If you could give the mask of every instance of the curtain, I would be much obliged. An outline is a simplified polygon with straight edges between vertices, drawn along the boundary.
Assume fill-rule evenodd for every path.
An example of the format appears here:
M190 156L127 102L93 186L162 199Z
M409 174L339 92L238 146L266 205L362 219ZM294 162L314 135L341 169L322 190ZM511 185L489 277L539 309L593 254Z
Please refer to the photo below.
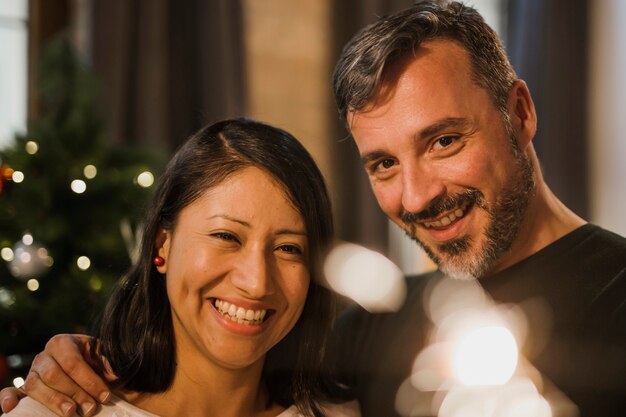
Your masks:
M101 81L104 114L112 140L165 146L171 151L205 123L243 114L245 106L244 50L243 46L241 5L239 0L93 0L93 66Z
M329 119L335 122L331 130L334 134L332 158L331 162L335 168L336 188L335 208L337 219L337 233L339 238L362 244L387 254L388 244L388 220L380 209L370 188L369 181L362 166L356 146L343 121L335 114ZM375 21L378 17L410 6L414 2L410 0L341 0L333 3L332 17L333 43L331 50L331 62L334 67L343 47L356 32L366 25Z
M546 181L558 197L569 207L582 217L589 217L589 189L587 155L587 120L586 115L587 95L588 21L588 0L509 0L509 23L507 50L519 77L528 83L538 114L538 132L534 141Z

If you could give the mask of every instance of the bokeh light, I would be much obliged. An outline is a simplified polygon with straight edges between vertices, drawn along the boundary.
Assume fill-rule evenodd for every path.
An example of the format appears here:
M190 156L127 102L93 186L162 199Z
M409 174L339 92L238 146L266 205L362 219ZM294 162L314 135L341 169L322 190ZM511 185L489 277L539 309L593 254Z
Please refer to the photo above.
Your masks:
M136 181L139 186L146 188L151 186L154 182L154 177L152 173L148 171L144 171L137 176Z
M25 145L25 149L28 154L33 155L37 153L39 149L39 145L34 141L27 141Z
M0 251L0 256L4 261L9 262L13 260L14 258L14 253L12 249L8 247L3 247Z
M86 185L85 181L78 179L74 179L71 183L70 187L72 191L78 194L83 194L86 190Z
M453 368L457 378L465 385L497 385L506 383L514 373L518 359L518 349L515 339L510 331L502 326L488 326L471 330L459 340L454 349L453 358Z
M33 236L29 233L25 233L22 237L22 243L25 245L29 246L33 244L34 240Z
M76 262L79 269L84 271L90 268L91 264L91 263L90 259L86 256L82 256L78 257Z
M29 290L32 292L36 291L39 289L40 285L38 280L33 278L28 280L26 285L27 285L28 290Z
M15 183L21 183L24 181L25 177L23 172L15 170L12 174L12 181Z
M97 173L97 169L94 165L88 164L90 165L86 165L83 170L83 175L88 179L92 179L96 177Z
M403 273L395 264L381 254L358 245L347 243L342 243L333 248L326 258L324 265L324 272L326 283L332 290L351 299L369 311L374 312L396 311L403 305L406 295L406 286Z
M13 379L13 383L14 387L19 388L20 388L24 385L25 381L24 378L20 377L17 377Z

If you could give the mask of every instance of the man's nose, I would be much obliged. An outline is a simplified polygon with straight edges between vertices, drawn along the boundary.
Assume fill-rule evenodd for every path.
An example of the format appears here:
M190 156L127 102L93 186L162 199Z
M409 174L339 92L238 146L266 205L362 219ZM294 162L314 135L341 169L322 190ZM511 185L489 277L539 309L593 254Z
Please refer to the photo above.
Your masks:
M402 208L405 212L414 213L419 213L429 208L433 202L445 195L446 190L444 182L438 176L434 171L416 164L407 164L403 167L402 176L402 181L401 200Z

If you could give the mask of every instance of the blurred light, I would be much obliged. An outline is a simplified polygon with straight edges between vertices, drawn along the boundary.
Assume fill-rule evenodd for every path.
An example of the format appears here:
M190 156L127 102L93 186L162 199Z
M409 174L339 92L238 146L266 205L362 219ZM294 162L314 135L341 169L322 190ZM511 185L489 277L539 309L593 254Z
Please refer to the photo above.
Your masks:
M86 190L86 183L82 180L78 179L71 181L71 188L75 193L80 194L84 193Z
M89 283L90 288L94 291L97 291L95 292L101 291L102 287L102 280L99 278L95 276L94 276L90 278Z
M456 385L446 394L439 409L438 417L552 417L552 411L548 402L536 389L533 383L528 378L514 378L505 385L479 386L468 387L470 386ZM564 415L571 417L572 413Z
M27 282L27 288L32 292L36 291L39 289L40 285L38 280L36 279L29 279Z
M28 246L32 245L34 241L33 236L29 233L25 233L22 238L22 242L26 245Z
M89 164L91 165L86 165L83 170L83 173L86 179L92 179L96 177L97 173L97 168L93 165Z
M148 171L144 171L138 175L136 180L138 185L145 188L150 187L154 182L154 177L152 173Z
M14 171L13 169L5 165L0 165L0 173L5 179L6 180L11 180L13 175ZM1 160L0 162L1 164Z
M18 252L20 253L19 254L18 257L21 262L25 264L29 263L30 262L32 258L30 253L22 250Z
M16 354L12 354L7 356L7 363L9 367L14 368L20 367L24 365L24 361L21 355Z
M21 388L24 384L25 382L23 378L22 377L18 377L13 379L13 385L17 388Z
M0 250L0 255L4 261L9 262L13 260L14 258L14 253L12 249L8 247L5 247Z
M6 308L10 308L15 302L15 296L11 291L4 288L0 287L0 305L4 306Z
M91 263L90 259L86 256L80 256L77 260L77 264L78 268L84 271L85 270L89 269Z
M500 385L506 383L512 376L517 366L518 356L518 349L515 339L509 330L501 326L489 326L471 330L459 341L454 350L453 359L453 368L458 380L467 385Z
M20 183L24 181L24 176L23 172L19 171L14 171L12 175L12 181L16 183Z
M354 244L343 243L335 247L328 255L324 264L324 270L326 282L330 288L340 294L350 298L370 312L396 311L403 305L406 295L406 286L403 273L395 264L381 254L358 245Z
M28 154L33 155L37 153L39 148L38 144L34 141L27 141L25 145L25 149Z

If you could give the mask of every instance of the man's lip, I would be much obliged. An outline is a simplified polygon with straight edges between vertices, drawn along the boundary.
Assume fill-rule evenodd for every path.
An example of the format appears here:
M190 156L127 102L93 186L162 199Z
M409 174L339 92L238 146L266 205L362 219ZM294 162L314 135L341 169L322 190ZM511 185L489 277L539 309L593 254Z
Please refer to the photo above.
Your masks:
M473 207L474 203L465 203L460 206L453 209L447 211L434 218L427 219L418 221L419 225L430 230L431 229L439 229L443 230L466 216ZM445 224L447 220L450 223Z
M424 222L435 222L431 220L419 223L420 229L434 240L436 241L443 242L451 240L459 237L466 224L467 224L468 218L471 214L474 207L474 203L466 205L463 209L463 214L461 217L456 219L448 225L436 226L426 226ZM455 211L450 211L444 216L439 216L438 219L445 217Z

